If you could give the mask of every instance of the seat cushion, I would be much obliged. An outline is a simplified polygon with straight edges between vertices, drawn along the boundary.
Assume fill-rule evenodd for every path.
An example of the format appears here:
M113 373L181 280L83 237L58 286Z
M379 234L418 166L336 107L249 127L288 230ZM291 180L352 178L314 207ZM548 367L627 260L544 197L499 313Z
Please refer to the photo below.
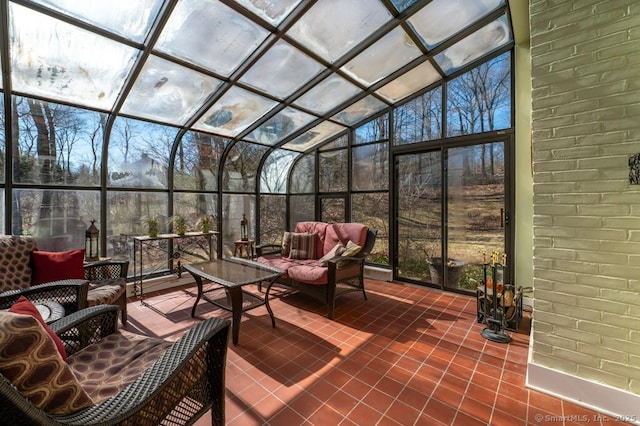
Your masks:
M63 360L50 337L39 322L34 317L10 312L0 312L0 373L12 383L24 397L37 407L50 414L63 415L72 413L92 405L93 401L84 390L67 364Z
M126 290L126 280L123 278L117 278L113 279L104 279L99 281L89 282L89 290L87 296L87 302L88 306L93 306L109 304L117 304L117 302Z
M70 368L76 376L86 392L98 403L118 393L137 378L150 367L171 344L171 342L131 333L125 330L121 330L116 333L110 335L98 342L90 345L78 353L69 356L68 361Z
M32 281L32 285L36 285L66 279L85 279L84 267L85 249L80 250L75 250L59 252L35 251L31 252L31 261L33 270Z
M32 271L30 260L31 252L38 249L35 239L29 236L20 236L0 235L0 292L19 289L23 288L27 288L31 285Z

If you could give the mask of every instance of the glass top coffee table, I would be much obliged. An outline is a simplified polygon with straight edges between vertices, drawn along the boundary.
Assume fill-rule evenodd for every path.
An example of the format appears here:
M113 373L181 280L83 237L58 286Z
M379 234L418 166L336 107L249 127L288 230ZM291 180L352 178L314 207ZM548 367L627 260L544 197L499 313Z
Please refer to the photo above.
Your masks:
M285 271L249 260L231 257L229 258L184 265L184 269L190 273L196 281L198 293L190 316L194 317L197 304L201 298L221 308L231 311L232 315L232 333L233 343L237 345L242 313L259 306L265 305L271 319L273 328L275 328L275 321L273 313L269 305L268 297L263 298L259 296L242 290L243 286L264 281L272 283ZM219 285L211 289L203 291L203 279Z

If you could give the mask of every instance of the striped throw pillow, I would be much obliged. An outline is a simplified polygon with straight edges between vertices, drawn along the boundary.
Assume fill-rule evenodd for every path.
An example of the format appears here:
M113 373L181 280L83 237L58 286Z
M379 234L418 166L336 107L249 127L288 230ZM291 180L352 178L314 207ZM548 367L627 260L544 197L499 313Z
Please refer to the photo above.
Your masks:
M305 260L310 259L316 259L316 234L304 233L296 233L291 236L291 247L289 257L291 259Z

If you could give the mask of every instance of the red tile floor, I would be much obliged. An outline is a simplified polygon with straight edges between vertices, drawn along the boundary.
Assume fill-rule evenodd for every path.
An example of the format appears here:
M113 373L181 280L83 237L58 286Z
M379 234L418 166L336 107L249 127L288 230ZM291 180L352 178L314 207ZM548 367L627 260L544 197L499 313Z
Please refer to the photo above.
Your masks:
M575 419L586 419L588 424L614 423L612 419L572 403L525 388L525 376L529 337L526 333L511 333L512 343L506 344L490 342L480 335L483 326L477 323L475 298L408 285L366 280L368 301L363 300L361 293L351 293L338 299L335 321L328 320L321 304L301 294L276 295L270 302L277 321L273 330L266 309L259 307L243 315L238 346L229 343L226 372L226 424L239 426L262 425L495 425L579 424ZM125 329L174 340L201 318L230 315L205 301L199 301L195 319L190 317L195 291L195 285L145 296L148 307L133 299L128 306L129 321ZM210 425L208 414L198 421L197 425Z

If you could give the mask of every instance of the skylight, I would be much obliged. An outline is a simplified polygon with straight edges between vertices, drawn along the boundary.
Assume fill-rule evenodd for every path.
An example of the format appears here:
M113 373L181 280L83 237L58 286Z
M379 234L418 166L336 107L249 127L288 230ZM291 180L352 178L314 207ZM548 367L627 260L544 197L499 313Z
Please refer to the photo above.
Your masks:
M319 0L311 3L298 0L182 0L174 2L155 0L116 0L108 2L90 2L67 0L9 0L9 49L11 89L20 94L205 133L303 153L386 110L420 90L514 43L506 0L348 0Z

